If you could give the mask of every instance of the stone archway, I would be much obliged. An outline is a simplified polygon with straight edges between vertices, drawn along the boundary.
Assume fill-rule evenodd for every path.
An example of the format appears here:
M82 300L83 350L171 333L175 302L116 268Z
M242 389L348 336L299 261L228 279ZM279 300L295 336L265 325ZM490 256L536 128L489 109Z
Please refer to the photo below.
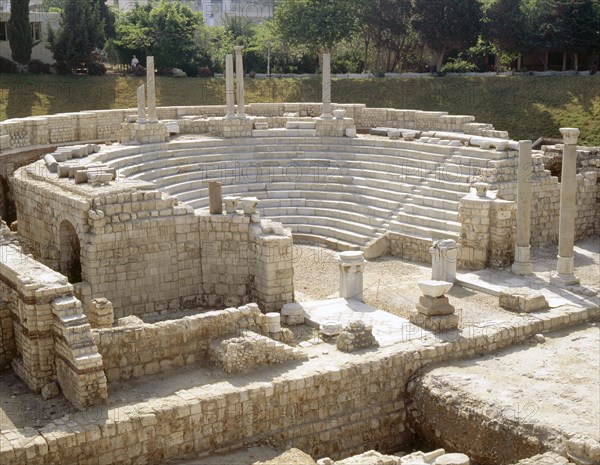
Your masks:
M69 221L63 220L60 225L59 232L59 242L60 252L59 271L68 278L70 283L78 283L82 281L82 271L80 253L80 242L75 229Z

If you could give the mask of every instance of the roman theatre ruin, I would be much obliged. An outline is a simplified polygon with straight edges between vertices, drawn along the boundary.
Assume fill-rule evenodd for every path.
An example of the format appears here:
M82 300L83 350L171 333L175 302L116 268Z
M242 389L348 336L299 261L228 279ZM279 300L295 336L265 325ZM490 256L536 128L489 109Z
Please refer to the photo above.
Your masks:
M146 83L137 90L138 108L70 113L0 121L0 417L0 464L22 465L203 463L207 456L265 444L277 450L302 449L307 463L332 464L600 464L598 237L600 230L599 153L577 146L578 129L562 128L563 143L534 151L531 140L512 141L508 134L469 116L331 103L329 56L324 56L322 103L245 103L241 47L226 58L226 106L157 107L152 56ZM559 159L560 174L547 169L548 159Z

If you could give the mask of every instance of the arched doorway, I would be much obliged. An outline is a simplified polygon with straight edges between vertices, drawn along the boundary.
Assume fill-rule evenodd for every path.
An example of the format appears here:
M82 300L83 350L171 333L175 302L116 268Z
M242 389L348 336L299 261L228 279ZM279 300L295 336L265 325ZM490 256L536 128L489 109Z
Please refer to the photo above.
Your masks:
M82 274L80 254L80 242L74 227L69 221L65 220L60 224L59 235L60 254L59 271L67 277L70 283L78 283L82 281Z

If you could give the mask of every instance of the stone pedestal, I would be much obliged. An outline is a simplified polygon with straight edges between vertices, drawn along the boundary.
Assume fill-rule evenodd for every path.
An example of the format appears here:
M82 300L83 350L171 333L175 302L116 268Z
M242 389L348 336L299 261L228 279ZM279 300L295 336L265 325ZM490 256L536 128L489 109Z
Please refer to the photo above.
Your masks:
M221 183L216 181L209 181L209 196L210 214L222 214L222 190Z
M515 260L512 266L513 273L520 275L528 275L532 274L532 267L530 255L531 218L532 196L532 172L533 168L532 159L532 142L525 140L519 142L519 156L517 178L518 182L517 193L516 243L515 246Z
M227 109L226 118L233 118L235 115L235 104L234 73L233 54L226 54L226 103Z
M551 277L551 284L562 287L579 284L579 280L574 273L574 256L575 218L577 214L576 194L577 190L576 174L577 146L577 141L579 134L579 129L573 128L560 128L564 141L561 182L559 229L559 240L557 270Z
M438 280L428 280L417 283L424 295L420 297L419 302L409 316L411 323L431 331L443 331L457 328L459 321L458 315L455 315L455 309L450 303L448 298L444 295L452 287L452 283Z
M340 269L340 285L339 294L341 298L363 301L363 279L364 265L365 261L363 252L357 251L349 251L340 253L337 261Z
M451 283L454 283L456 278L456 271L459 249L458 245L455 240L448 239L444 240L435 241L429 250L432 256L432 280L443 281Z
M244 73L242 51L244 47L242 46L235 46L236 64L237 95L238 113L238 117L245 118L245 105L244 82Z
M300 304L296 303L287 303L289 304L284 304L281 310L281 319L283 323L289 326L299 325L304 323L304 312L303 308Z
M148 122L153 123L159 122L158 121L156 110L156 101L155 80L155 76L154 57L150 55L147 59L147 93L148 115Z
M331 55L329 51L328 51L323 54L322 63L322 113L321 118L328 119L332 119L331 92Z

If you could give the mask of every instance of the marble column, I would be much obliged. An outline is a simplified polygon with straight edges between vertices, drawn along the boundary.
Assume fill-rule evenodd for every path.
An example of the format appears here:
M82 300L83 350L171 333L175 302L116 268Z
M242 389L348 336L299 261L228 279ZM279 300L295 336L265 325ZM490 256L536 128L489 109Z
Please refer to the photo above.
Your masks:
M245 118L245 112L244 89L244 78L243 59L242 54L243 46L235 46L236 64L237 95L238 113L238 117Z
M348 251L340 253L337 261L339 265L340 273L340 283L339 294L341 298L363 301L363 289L364 253L360 251Z
M577 212L576 198L577 184L576 179L577 141L580 131L575 128L561 128L560 130L563 135L564 145L562 163L559 228L559 238L557 270L551 277L551 284L562 287L578 284L579 280L574 274L574 255L575 219Z
M532 267L530 255L531 220L532 198L532 176L533 172L532 155L532 141L524 140L518 143L519 154L517 178L518 183L517 190L517 208L515 256L512 268L513 273L520 275L528 275L532 274Z
M148 122L153 123L158 122L156 108L155 74L154 59L153 55L152 56L147 57L147 92L148 114Z
M138 123L147 123L147 118L145 106L146 102L145 101L145 87L146 86L142 85L137 88L137 95L138 117Z
M323 54L322 63L322 113L321 118L325 118L328 119L332 118L331 93L331 55L329 51L327 51Z
M234 69L233 54L226 54L226 92L227 118L233 118L235 115L235 100L234 77Z

